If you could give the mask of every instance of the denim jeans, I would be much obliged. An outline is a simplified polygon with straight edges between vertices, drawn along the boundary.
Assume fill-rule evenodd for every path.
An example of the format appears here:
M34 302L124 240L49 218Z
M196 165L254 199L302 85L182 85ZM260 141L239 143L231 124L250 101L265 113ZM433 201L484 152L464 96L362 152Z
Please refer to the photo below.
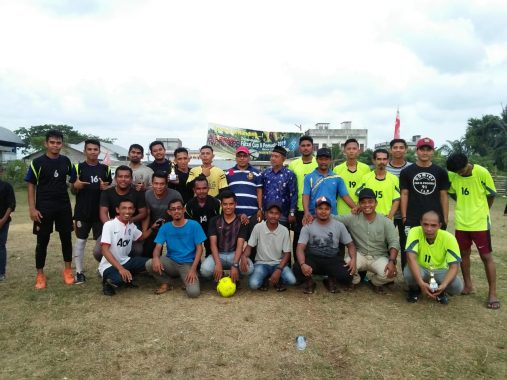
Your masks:
M200 269L201 275L205 278L212 278L215 267L215 261L212 255L209 255L204 261L201 265L201 271ZM224 269L230 269L233 263L235 252L220 252L219 255L221 264ZM250 275L254 270L254 266L251 260L248 259L248 272L241 272L242 275L246 274Z
M255 264L253 272L249 278L249 287L255 290L262 286L264 280L270 276L275 271L279 264L272 265L264 264ZM287 266L285 266L282 271L280 278L283 284L290 285L294 285L296 282L296 278L294 274L291 269Z
M457 275L447 287L446 290L450 295L459 295L463 290L463 283ZM407 265L403 272L406 283L411 290L418 290L419 287L408 265ZM439 285L444 279L448 271L447 269L433 269L435 280ZM419 265L419 268L422 279L429 284L430 277L429 269L424 268Z
M121 265L133 275L137 273L145 271L145 264L148 259L143 257L131 257L125 264ZM110 279L112 283L118 286L123 285L124 282L119 272L115 267L112 266L103 271L103 281Z
M7 254L6 245L8 234L9 226L10 222L6 222L2 228L0 230L0 275L5 275L7 258Z

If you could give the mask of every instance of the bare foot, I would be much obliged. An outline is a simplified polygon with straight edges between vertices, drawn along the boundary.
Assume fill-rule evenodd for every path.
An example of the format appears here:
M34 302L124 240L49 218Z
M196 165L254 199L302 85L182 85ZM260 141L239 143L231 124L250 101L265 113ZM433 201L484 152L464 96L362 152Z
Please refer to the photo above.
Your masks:
M466 295L475 294L475 290L471 287L470 288L466 287L465 287L461 293L462 295Z

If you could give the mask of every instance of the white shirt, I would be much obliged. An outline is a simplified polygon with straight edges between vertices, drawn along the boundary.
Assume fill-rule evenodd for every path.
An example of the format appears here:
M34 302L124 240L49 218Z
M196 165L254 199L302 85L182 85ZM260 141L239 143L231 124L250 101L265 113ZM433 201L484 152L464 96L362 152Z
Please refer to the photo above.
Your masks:
M125 224L117 218L106 222L103 227L101 241L101 245L109 245L111 252L117 261L122 265L129 261L130 257L128 256L131 250L133 241L138 240L143 233L132 223ZM103 256L98 268L101 275L108 268L112 266L106 258Z

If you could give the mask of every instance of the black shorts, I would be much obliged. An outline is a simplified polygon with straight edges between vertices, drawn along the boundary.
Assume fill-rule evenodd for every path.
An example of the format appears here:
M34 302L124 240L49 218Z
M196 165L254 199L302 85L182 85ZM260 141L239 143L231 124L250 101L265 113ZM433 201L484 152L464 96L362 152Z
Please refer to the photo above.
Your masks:
M70 205L58 209L54 209L50 211L40 211L42 215L41 222L34 222L33 227L33 234L37 235L38 233L47 234L51 234L53 231L53 223L57 232L71 232L73 229L72 211Z
M94 240L98 239L102 232L102 228L103 224L99 221L94 222L90 222L75 220L75 229L76 237L80 239L87 239L89 235L90 230L92 230L92 235Z

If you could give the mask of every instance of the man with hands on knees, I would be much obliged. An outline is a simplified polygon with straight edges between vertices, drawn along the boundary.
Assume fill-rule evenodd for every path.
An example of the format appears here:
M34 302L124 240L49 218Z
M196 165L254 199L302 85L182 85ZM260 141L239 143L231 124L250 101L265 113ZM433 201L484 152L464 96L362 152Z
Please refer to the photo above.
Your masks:
M153 258L146 262L146 269L156 280L161 285L155 290L155 294L162 294L171 289L169 281L171 277L180 277L184 284L187 296L191 298L197 298L200 294L200 286L197 274L197 268L202 256L202 243L206 240L206 236L203 231L201 226L196 221L185 219L184 214L184 207L181 199L172 199L168 205L168 213L172 218L172 222L167 222L161 226L154 242L156 243L153 253ZM161 256L162 246L166 244L167 252L166 256Z
M440 214L435 211L428 211L421 216L420 226L411 228L407 238L406 252L407 256L407 265L404 270L404 278L410 290L406 301L413 303L418 301L421 292L431 299L435 299L442 304L449 303L447 293L451 295L461 294L463 287L463 283L457 276L460 265L461 259L458 243L453 234L441 229L442 221Z

